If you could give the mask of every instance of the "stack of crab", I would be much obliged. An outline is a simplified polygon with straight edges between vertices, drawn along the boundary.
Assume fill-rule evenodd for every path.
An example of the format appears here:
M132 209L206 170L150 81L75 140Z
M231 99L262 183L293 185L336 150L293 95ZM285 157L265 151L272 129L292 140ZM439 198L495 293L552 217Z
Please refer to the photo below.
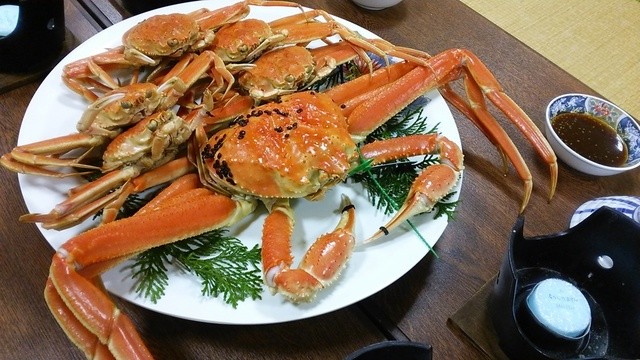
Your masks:
M436 89L473 122L513 164L525 185L522 209L527 205L532 186L531 174L515 146L485 106L486 97L519 127L551 169L552 196L558 174L555 155L529 117L506 95L486 67L472 53L456 48L432 57L423 52L394 45L380 39L363 39L320 10L303 11L295 2L247 0L221 9L152 16L125 32L120 47L70 63L64 67L63 82L90 103L77 125L78 133L17 147L1 158L0 163L11 171L53 177L78 176L98 169L104 176L71 189L69 197L47 214L25 214L20 220L41 223L46 228L60 229L73 226L102 210L104 223L67 241L54 255L45 294L48 303L64 330L89 357L108 352L121 358L151 357L128 318L120 313L94 280L105 270L141 251L238 222L263 202L269 211L263 229L262 262L265 284L293 301L306 301L336 278L354 248L355 209L345 197L341 219L335 230L315 240L298 267L294 268L289 244L294 221L290 198L319 199L329 187L343 181L351 170L363 161L382 163L422 154L437 153L441 161L420 172L399 212L368 241L378 238L411 216L431 209L456 183L463 168L463 156L457 144L438 134L415 135L363 144L365 137L425 92ZM309 86L327 76L340 64L352 61L358 62L366 74L322 92L308 90ZM128 195L165 183L172 183L132 217L114 220ZM298 7L301 13L268 23L248 17L251 5ZM448 83L461 78L465 83L466 98L454 92ZM326 45L311 49L304 46L315 40L323 40ZM374 70L372 55L381 58L384 66ZM97 152L101 161L89 161Z

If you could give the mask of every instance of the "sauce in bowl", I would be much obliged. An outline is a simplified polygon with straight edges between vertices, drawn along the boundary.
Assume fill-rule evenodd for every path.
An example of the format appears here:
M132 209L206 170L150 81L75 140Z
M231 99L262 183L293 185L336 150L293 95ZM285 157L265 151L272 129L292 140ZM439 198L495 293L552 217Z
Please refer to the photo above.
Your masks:
M617 134L616 130L603 121L591 115L583 113L561 113L552 118L551 123L553 129L561 140L574 151L588 159L602 165L616 167L622 166L626 162L628 155L628 149L622 138Z

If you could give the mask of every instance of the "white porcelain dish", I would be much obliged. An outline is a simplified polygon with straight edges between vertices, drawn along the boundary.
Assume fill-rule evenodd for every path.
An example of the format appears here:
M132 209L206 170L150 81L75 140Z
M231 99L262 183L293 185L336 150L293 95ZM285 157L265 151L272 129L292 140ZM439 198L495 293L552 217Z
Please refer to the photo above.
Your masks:
M381 10L398 4L403 0L351 0L359 6L369 10Z
M577 170L590 175L603 176L614 175L637 168L640 164L640 126L636 120L614 104L607 101L590 95L580 94L566 94L557 97L548 104L546 111L545 131L547 139L558 157L568 165ZM603 165L590 160L573 150L562 141L551 126L551 121L556 115L569 112L590 114L606 122L620 135L627 147L628 153L628 159L623 165L616 167Z
M261 300L241 302L236 310L219 299L203 297L200 292L200 285L196 279L177 270L171 272L166 295L155 304L132 291L134 284L125 263L103 275L104 284L110 292L135 304L163 314L198 321L225 324L266 324L297 320L324 314L352 304L381 290L402 276L429 252L428 248L410 229L398 229L382 242L357 247L347 267L331 287L321 292L313 303L295 305L265 291ZM185 3L159 9L127 19L97 34L74 50L57 65L45 79L35 94L25 114L19 137L18 144L24 144L74 132L75 125L88 103L65 87L61 80L62 67L68 63L119 45L123 32L150 15L178 12L186 13L204 7L212 9L234 4L236 0L211 0ZM360 186L340 185L329 191L325 199L319 202L298 201L294 205L297 221L294 237L294 254L299 259L311 240L333 228L338 220L337 210L342 192L351 197L358 210L357 225L357 239L364 239L389 218L371 206ZM19 175L20 187L30 213L46 213L65 198L66 190L77 184L73 179L57 180L32 176ZM429 127L437 123L439 131L460 145L460 138L450 110L438 92L434 91L426 95L430 100L423 109L430 122ZM229 234L237 236L250 247L259 242L265 211L259 211L231 229ZM435 245L447 225L446 216L434 220L427 214L413 220L430 245ZM54 249L76 234L94 225L90 220L74 228L61 231L38 228ZM252 7L250 17L271 20L298 12L298 8L264 7ZM342 23L366 37L375 37L373 33L346 21L338 19Z

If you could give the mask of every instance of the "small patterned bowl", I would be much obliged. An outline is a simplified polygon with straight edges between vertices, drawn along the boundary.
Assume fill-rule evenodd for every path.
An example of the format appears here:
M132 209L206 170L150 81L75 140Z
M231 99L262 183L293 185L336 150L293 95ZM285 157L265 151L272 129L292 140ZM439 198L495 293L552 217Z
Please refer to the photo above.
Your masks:
M565 94L555 98L547 105L545 128L547 139L559 158L567 164L577 170L591 175L604 176L612 175L624 172L640 166L640 125L631 116L615 105L605 100L593 96L582 94ZM559 114L569 112L590 114L604 121L617 131L627 146L628 152L627 161L621 166L616 167L602 165L586 158L567 146L558 136L551 126L551 119Z
M570 227L573 227L589 216L601 207L605 206L617 211L627 216L640 223L640 197L636 196L606 196L592 199L584 203L577 208L571 218L570 223Z

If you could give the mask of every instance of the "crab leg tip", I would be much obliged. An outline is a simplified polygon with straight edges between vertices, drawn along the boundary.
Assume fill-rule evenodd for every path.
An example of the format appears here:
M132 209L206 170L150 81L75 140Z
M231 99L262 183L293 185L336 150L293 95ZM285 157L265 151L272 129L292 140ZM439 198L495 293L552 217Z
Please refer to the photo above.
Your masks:
M549 195L549 201L552 199L555 194L558 178L558 169L557 162L554 162L550 164L551 179L550 182L551 182L550 186Z
M524 194L520 210L520 213L523 213L529 202L531 196L533 185L533 183L531 179L524 181Z

